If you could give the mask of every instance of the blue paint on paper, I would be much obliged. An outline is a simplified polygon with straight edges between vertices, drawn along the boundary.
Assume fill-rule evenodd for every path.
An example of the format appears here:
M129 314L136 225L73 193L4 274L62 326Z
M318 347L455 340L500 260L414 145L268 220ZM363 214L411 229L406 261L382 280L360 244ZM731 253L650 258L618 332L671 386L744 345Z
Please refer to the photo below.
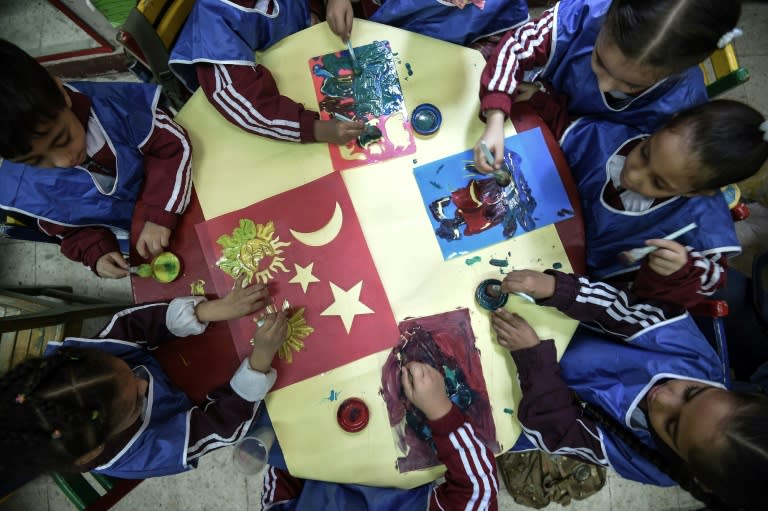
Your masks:
M505 163L512 176L512 182L506 186L498 184L492 176L477 173L473 166L473 151L469 150L415 167L414 175L420 190L427 216L445 260L489 246L571 217L572 207L540 129L536 128L505 139ZM433 183L439 183L443 188L437 188Z

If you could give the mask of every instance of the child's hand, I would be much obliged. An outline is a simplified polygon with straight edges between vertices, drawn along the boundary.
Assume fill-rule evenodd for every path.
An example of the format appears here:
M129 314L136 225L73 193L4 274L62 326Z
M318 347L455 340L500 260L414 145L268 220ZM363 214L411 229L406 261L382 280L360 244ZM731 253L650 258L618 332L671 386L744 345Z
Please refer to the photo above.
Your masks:
M360 136L364 133L364 123L359 121L348 122L333 119L329 120L314 120L314 133L316 141L321 142L343 145L350 141Z
M500 110L490 110L486 112L486 128L484 133L474 148L474 154L475 168L482 173L490 173L501 168L504 157L504 126L505 118L504 113ZM493 168L488 164L484 153L481 148L480 142L484 140L490 151L494 157L494 163Z
M530 325L521 317L504 309L497 309L492 316L492 326L496 334L498 343L509 350L514 351L532 347L540 343L539 337Z
M514 100L516 102L522 102L530 100L532 96L536 93L540 91L539 87L532 83L526 82L522 82L517 85L516 94Z
M536 299L541 299L553 297L555 290L555 277L538 271L528 270L516 270L507 274L502 282L501 287L502 291L506 293L515 292L522 292L527 294Z
M428 420L437 420L446 415L452 409L452 404L446 393L443 375L437 370L427 364L415 362L410 362L401 370L401 380L406 398L424 413Z
M326 10L326 19L332 31L341 38L345 44L350 38L354 18L353 9L350 0L328 0Z
M111 278L116 279L126 277L130 271L130 266L121 253L116 251L105 254L98 259L96 265L96 273L100 276L106 278Z
M279 348L285 340L288 327L286 314L282 311L274 314L268 314L263 317L264 322L256 331L252 339L251 343L253 347L249 360L250 367L255 370L265 373L270 370L272 361Z
M143 227L136 245L137 252L143 259L148 259L161 253L163 249L168 247L172 230L149 221L146 221Z
M243 287L245 277L241 276L235 283L234 287L224 298L202 302L196 306L196 315L200 322L224 321L240 318L264 308L271 302L267 286L262 284L253 284Z
M660 239L651 239L646 241L646 245L659 247L657 250L648 255L648 265L651 270L662 276L668 276L678 271L684 267L688 260L688 252L685 246L672 240Z

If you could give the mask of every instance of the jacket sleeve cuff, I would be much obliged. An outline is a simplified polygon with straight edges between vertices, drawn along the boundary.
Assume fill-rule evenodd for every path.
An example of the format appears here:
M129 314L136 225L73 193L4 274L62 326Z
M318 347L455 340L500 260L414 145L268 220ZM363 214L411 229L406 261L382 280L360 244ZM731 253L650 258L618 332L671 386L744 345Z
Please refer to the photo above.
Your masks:
M467 422L467 418L461 410L454 404L449 412L444 416L439 419L432 421L428 421L428 424L434 435L446 436L452 432L457 430L463 423Z
M511 352L512 357L516 365L521 380L522 382L527 374L536 373L538 370L557 362L557 353L555 344L553 340L542 340L540 343L532 347L516 350Z
M555 277L555 288L553 296L545 299L537 300L539 305L557 308L562 311L566 310L575 302L580 286L577 276L550 269L546 269L544 273Z
M274 384L278 375L275 370L271 368L268 373L262 373L250 368L249 361L246 357L242 362L230 381L230 385L237 394L244 399L251 402L255 402L263 400L266 394Z
M179 214L168 212L157 206L145 205L143 217L144 221L149 221L172 230L176 228L179 218Z
M198 319L196 315L195 309L198 304L207 300L202 296L185 297L176 298L171 301L166 312L166 326L171 333L177 337L185 337L202 333L206 328L209 323L201 323Z
M513 101L512 97L508 94L500 92L488 92L481 100L480 116L481 120L485 121L485 111L495 109L500 110L504 112L505 118L509 118L510 113Z
M89 267L93 273L97 272L96 266L99 259L106 254L113 252L121 253L122 252L118 242L114 235L109 235L111 236L101 238L99 241L91 245L82 252L82 263Z
M300 135L301 143L311 143L316 142L314 131L314 124L315 120L319 119L319 113L309 110L303 110L300 114L299 125L300 123Z

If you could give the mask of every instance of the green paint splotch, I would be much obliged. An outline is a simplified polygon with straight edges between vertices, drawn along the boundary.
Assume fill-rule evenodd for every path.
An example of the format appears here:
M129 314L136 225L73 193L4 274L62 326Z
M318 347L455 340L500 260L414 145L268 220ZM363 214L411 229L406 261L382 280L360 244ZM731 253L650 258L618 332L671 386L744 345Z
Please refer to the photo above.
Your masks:
M464 263L468 266L470 266L481 261L481 257L479 256L474 256L474 257L466 259Z

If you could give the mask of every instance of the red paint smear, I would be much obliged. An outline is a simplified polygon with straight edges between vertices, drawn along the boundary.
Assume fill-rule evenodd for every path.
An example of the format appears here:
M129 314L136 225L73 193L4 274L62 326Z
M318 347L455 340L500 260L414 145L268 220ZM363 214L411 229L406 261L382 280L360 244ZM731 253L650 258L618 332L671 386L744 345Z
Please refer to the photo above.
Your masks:
M475 347L475 340L467 308L425 317L406 320L398 325L401 336L398 345L393 348L382 370L382 386L381 393L387 406L390 424L396 434L398 447L406 455L398 458L398 468L401 473L441 464L427 442L420 439L405 422L407 400L403 394L400 379L400 363L396 355L402 351L407 353L409 360L426 361L430 358L428 353L438 351L444 361L448 360L455 363L463 371L467 385L476 393L472 403L464 412L471 420L474 428L481 441L493 451L497 452L501 449L496 440L495 426L492 419L490 403L479 357L479 353ZM427 346L410 341L408 347L403 350L408 331L419 327L430 333L435 346Z

